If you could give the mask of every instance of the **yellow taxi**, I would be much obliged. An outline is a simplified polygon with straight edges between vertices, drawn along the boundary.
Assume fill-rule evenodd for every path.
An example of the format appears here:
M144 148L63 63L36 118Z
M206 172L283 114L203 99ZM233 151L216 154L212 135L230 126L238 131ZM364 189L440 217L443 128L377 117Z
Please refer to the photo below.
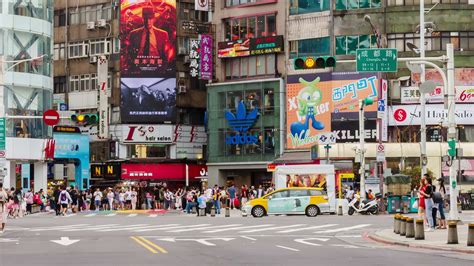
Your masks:
M326 191L320 188L304 187L291 187L287 188L278 189L262 197L251 200L243 205L241 211L244 216L250 214L255 217L260 217L271 214L304 214L310 217L314 217L323 212L329 212L330 207Z

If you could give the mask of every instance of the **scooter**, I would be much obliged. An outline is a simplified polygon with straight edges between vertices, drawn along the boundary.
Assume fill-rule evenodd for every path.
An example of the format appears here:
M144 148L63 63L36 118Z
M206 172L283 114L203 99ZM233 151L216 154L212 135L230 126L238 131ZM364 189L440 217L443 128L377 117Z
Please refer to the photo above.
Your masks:
M349 209L348 210L348 214L352 216L355 212L363 214L370 214L375 215L379 213L378 202L376 198L375 198L371 200L366 200L360 201L360 196L356 194L355 193L354 197L348 205Z

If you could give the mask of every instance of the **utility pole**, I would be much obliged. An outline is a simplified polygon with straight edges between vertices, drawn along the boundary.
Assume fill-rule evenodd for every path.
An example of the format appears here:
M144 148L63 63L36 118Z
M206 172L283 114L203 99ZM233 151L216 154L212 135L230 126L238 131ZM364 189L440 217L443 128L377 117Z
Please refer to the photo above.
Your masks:
M426 168L427 161L426 156L427 158L426 151L426 104L425 93L419 89L420 93L421 117L420 134L421 134L420 138L421 142L420 149L421 159L420 157L421 169L421 174L422 176L427 173L427 166ZM420 58L425 58L425 21L424 17L425 13L424 1L420 1L420 9L419 13L420 17L420 45L419 49L420 53ZM420 84L425 83L425 65L421 63Z
M365 191L365 142L364 135L365 129L364 125L365 121L364 117L364 102L363 100L359 100L359 146L361 159L360 157L360 167L359 171L360 177L360 195L362 201L366 198Z

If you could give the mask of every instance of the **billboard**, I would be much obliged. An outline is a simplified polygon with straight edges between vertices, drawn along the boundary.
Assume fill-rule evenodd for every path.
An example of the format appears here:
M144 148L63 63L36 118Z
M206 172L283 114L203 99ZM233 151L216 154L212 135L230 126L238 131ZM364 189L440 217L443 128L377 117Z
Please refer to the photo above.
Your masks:
M394 105L389 107L389 126L404 126L421 125L421 105ZM442 125L448 122L448 110L446 110L442 104L426 104L426 125ZM474 125L474 108L469 104L455 104L455 123L458 125Z
M170 121L172 123L175 119L174 111L176 99L176 6L176 0L155 0L139 1L121 0L120 32L121 42L120 62L121 68L121 90L122 122L147 123Z
M242 39L234 41L220 42L218 44L218 58L226 58L241 57L253 55L261 55L266 54L279 53L284 51L284 43L282 34L277 36L273 36L256 38L246 39Z
M287 93L287 149L295 149L308 148L317 143L319 134L331 132L331 118L333 113L358 113L358 101L367 97L372 97L376 103L379 85L380 81L375 73L313 73L315 74L293 75L288 76ZM377 104L365 107L365 112L377 112Z

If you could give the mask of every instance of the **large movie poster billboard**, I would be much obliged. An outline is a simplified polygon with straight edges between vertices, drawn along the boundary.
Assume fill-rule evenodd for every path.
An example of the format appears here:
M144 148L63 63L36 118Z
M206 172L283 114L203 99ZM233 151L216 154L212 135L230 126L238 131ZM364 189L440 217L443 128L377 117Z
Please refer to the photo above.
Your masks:
M377 93L380 81L375 73L321 73L315 74L294 75L288 76L287 93L287 149L297 149L308 148L317 143L321 133L331 132L331 114L343 112L358 112L358 100L368 97L372 97L377 103ZM377 104L365 107L365 112L377 111Z
M121 75L121 110L122 122L131 123L154 123L175 120L174 113L176 98L176 0L121 0L120 34L121 38L121 51L120 55ZM170 99L171 95L175 99ZM164 103L173 105L166 105Z

